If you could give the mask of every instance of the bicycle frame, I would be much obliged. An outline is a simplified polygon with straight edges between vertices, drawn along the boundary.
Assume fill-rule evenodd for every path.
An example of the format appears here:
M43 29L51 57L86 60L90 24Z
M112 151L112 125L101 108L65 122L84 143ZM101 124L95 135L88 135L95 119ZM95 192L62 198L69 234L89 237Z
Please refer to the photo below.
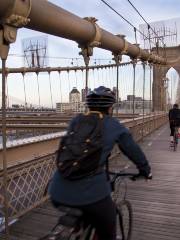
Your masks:
M61 234L66 234L67 232L68 234L68 227L70 230L69 232L70 233L69 240L98 240L98 235L97 237L96 230L90 225L89 225L84 228L84 224L81 210L75 208L71 208L64 206L63 207L59 207L59 210L64 213L65 213L65 215L60 217L60 220L59 220L57 225L51 230L56 231L56 226L57 228L59 224L63 229L63 226L65 230L64 233L62 231L58 234L53 237L55 238L52 238L53 234L53 232L40 239L46 240L51 239L58 240L62 239ZM118 177L133 177L137 176L137 174L131 173L127 173L121 172L117 173L113 172L109 172L109 174L113 176L111 180L112 191ZM126 239L123 227L123 217L120 216L121 212L121 211L116 204L117 213L120 219L120 221L121 227L120 227L123 238L121 239ZM82 218L80 221L76 221L74 222L78 222L78 227L77 224L72 225L71 217L78 218ZM69 216L70 223L69 228L67 222L67 220ZM65 225L63 223L64 221Z

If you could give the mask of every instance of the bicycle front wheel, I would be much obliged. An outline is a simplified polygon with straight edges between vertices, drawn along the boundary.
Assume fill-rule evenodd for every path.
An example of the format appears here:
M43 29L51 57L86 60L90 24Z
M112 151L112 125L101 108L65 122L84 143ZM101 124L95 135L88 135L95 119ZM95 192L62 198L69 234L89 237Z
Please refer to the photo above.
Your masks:
M117 239L127 240L131 240L132 230L133 217L132 208L130 202L126 200L124 200L116 204L117 210L117 227L116 225L117 231Z

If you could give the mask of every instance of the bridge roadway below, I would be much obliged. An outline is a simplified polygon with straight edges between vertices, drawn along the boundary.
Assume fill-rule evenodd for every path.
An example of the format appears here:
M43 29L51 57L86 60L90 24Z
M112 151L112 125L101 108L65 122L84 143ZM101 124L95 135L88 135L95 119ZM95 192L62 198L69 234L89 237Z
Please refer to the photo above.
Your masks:
M132 204L134 216L134 224L132 240L180 240L180 186L180 145L176 153L169 149L169 132L168 125L166 125L157 130L152 134L145 138L141 145L145 152L152 166L153 177L153 181L145 182L144 180L140 181L132 182L128 179L128 191L127 198ZM25 215L18 221L10 227L11 239L14 240L35 240L47 233L56 222L59 214L51 205L48 201ZM127 159L123 158L119 165L124 165Z

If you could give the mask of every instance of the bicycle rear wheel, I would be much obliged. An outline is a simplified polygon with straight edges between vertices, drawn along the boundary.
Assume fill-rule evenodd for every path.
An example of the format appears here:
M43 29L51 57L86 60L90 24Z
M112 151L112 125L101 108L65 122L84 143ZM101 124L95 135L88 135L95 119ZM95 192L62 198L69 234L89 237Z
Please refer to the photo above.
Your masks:
M175 127L174 138L174 143L173 150L176 151L177 149L178 140L177 135L177 129Z
M116 229L117 227L116 236L117 234L117 239L125 240L129 240L131 239L132 231L133 216L132 209L130 202L126 200L124 200L116 204L117 208L117 224Z

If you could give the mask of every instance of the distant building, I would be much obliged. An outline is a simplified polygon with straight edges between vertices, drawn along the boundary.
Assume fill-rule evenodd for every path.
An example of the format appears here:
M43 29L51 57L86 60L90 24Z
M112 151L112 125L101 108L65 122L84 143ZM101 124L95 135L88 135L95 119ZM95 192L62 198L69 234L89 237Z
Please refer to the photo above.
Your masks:
M143 108L144 105L144 108L147 112L149 108L150 110L151 102L150 100L145 100L143 101L142 97L135 97L134 100L134 106L137 111L137 112L141 112ZM133 108L133 95L128 95L127 98L127 100L121 101L120 107L122 108L120 109L132 110ZM129 99L131 100L128 100Z
M81 92L81 101L84 102L85 102L86 96L86 89L82 89ZM88 88L87 93L88 95L91 90L91 88Z
M80 93L76 87L73 87L73 88L69 95L69 102L72 103L80 103Z
M117 96L117 87L113 87L112 91L114 92L116 98Z
M135 95L127 95L127 101L133 101L134 98L135 100Z
M56 103L56 112L59 113L74 113L83 112L85 111L85 107L84 103L76 102L66 102L62 103Z

